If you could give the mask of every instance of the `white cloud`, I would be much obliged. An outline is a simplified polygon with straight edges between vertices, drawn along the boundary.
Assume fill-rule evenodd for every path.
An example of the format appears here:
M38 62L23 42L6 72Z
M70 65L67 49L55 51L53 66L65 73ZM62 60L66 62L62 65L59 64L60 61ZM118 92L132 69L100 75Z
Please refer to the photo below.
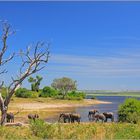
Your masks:
M101 57L81 56L71 55L58 54L54 54L50 59L50 65L47 69L56 73L63 72L64 74L67 73L82 75L90 75L98 77L103 76L140 76L140 56L137 55L137 57L133 56L134 57L129 57L129 55L124 57L111 57L107 56Z

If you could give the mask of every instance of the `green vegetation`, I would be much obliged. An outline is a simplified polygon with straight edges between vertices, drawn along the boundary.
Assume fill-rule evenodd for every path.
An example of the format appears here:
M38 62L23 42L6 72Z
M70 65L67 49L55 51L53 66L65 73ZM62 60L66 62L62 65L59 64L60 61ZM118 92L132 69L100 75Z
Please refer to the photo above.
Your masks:
M76 82L77 81L75 81L70 78L66 77L61 77L63 78L54 79L51 85L54 89L58 90L61 95L62 95L62 96L64 100L65 96L69 93L68 92L75 90L76 90L77 87Z
M36 78L30 77L29 76L28 82L32 83L31 86L31 90L34 91L38 92L39 91L39 87L41 82L43 78L37 75Z
M140 101L136 99L132 98L129 98L128 100L127 98L123 104L119 106L118 115L118 120L122 122L123 122L138 123L140 120Z
M57 90L54 89L50 87L47 86L43 88L39 96L42 97L56 97L58 94Z
M82 92L81 92L71 91L73 92L69 92L66 96L66 99L71 100L81 100L85 98L86 94Z
M77 124L79 123L71 124L64 124L60 123L48 124L41 120L38 120L34 122L31 121L29 127L25 126L27 127L0 127L0 138L3 140L9 140L13 139L17 140L26 139L33 139L37 140L44 139L75 139L79 140L92 139L96 139L100 140L105 139L140 139L140 124L120 123L85 123Z
M37 98L39 94L38 92L28 90L25 88L18 88L20 89L16 90L15 95L16 97L27 98Z
M3 87L2 87L1 91L3 99L4 98L7 96L7 88Z
M45 87L41 90L39 91L41 92L32 91L25 88L20 88L15 92L15 96L17 97L24 98L35 98L39 97L48 98L60 99L73 100L80 100L84 99L86 95L84 94L86 93L73 91L72 92L68 92L65 98L63 98L63 95L58 91L50 87L47 86Z
M70 124L58 124L60 123L50 124L46 123L41 120L37 120L36 122L31 122L30 127L31 130L34 136L45 139L77 139L79 140L84 139L82 140L89 139L139 139L140 137L140 128L139 130L140 124L134 125L135 124L120 123L116 124L118 123L94 123Z
M97 93L99 92L93 92L83 91L85 92L87 96L91 96L92 95L96 97L99 96L122 96L135 97L140 97L140 92L136 91L137 92L129 92L131 91L125 92L104 92L104 91Z

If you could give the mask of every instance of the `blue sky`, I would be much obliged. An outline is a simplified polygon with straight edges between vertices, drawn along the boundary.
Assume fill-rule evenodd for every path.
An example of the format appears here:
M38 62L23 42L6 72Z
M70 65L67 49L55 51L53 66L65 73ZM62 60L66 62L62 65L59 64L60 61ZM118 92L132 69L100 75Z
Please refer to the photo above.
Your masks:
M51 42L51 56L48 64L46 68L38 74L42 75L44 78L41 86L50 85L53 79L66 76L78 81L78 89L95 89L126 90L126 89L133 90L140 90L140 20L139 16L140 10L140 2L0 2L0 20L6 20L12 24L13 28L17 30L16 35L10 37L8 41L9 49L8 53L20 50L22 48L24 49L28 44L39 41L38 40ZM2 78L9 83L11 75L16 75L20 62L16 57L7 67L11 70L5 75ZM26 80L23 86L30 87Z

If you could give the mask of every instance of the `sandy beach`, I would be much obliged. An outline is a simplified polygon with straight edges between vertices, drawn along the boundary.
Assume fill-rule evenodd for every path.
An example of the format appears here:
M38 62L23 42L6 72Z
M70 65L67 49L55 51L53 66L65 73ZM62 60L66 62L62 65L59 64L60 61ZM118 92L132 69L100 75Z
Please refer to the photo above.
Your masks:
M64 103L56 103L58 102L54 103L56 102L52 103L46 103L42 102L44 103L38 102L37 102L29 103L31 102L27 103L16 103L13 105L12 106L12 107L21 108L27 110L25 109L30 110L45 109L61 108L72 107L77 107L88 106L96 104L111 104L111 102L102 101L98 100L86 99L84 99L83 103L68 103L70 102Z

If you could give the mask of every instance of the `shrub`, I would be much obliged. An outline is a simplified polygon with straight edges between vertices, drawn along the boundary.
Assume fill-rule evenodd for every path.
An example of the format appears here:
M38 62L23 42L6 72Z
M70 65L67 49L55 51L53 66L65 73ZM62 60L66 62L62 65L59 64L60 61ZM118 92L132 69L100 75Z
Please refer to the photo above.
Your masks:
M129 98L128 100L127 98L123 104L119 106L118 115L118 120L122 122L123 122L138 123L136 122L140 121L140 101L136 99L132 98Z
M2 86L1 91L2 96L4 99L7 95L7 88L3 87Z
M46 86L47 87L44 87L39 96L42 97L56 97L58 94L58 92L54 89L50 87Z
M47 132L43 130L46 130L46 125L44 121L39 119L36 120L34 121L35 120L31 120L30 123L30 128L33 133L33 135L40 137L45 138L46 134L42 132Z
M69 92L66 97L66 99L71 100L80 100L84 99L86 95L84 94L86 93L73 91L71 92Z
M16 98L17 97L26 98L34 98L38 97L38 93L33 91L28 90L25 88L22 88L18 89L15 93Z
M56 131L57 131L55 127L55 124L49 124L44 121L45 120L38 119L34 121L32 119L30 122L30 128L34 136L35 135L36 136L44 139L49 138L50 139L54 137L55 130Z
M25 94L27 91L27 89L25 88L18 88L20 89L16 90L15 95L17 97L22 97L24 93Z
M91 99L93 99L93 100L98 98L94 95L92 95Z

